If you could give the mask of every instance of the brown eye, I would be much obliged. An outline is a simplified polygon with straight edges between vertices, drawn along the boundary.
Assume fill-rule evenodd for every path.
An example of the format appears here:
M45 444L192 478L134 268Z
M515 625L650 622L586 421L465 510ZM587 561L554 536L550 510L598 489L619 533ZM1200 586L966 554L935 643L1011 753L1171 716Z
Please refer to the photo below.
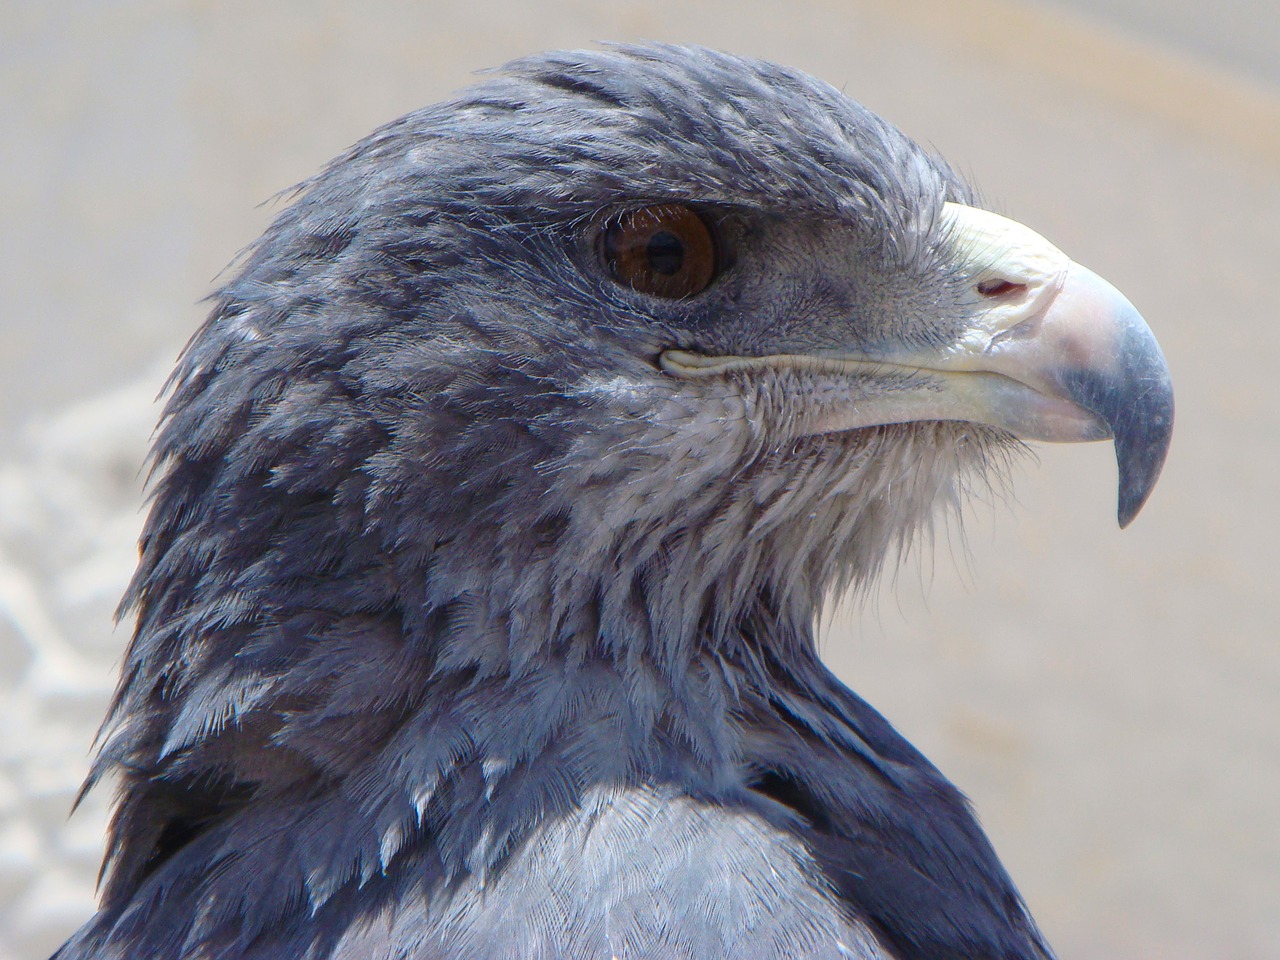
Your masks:
M689 207L678 204L660 204L626 212L610 221L602 231L600 252L606 267L614 280L639 292L668 299L681 299L693 296L705 290L715 278L718 269L716 245L710 228L701 216Z

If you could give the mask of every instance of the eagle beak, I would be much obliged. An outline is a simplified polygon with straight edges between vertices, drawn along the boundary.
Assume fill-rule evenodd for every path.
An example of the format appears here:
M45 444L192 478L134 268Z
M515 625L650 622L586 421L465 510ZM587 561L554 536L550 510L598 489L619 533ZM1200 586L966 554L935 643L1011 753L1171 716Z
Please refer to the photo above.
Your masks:
M670 350L660 357L666 372L691 379L744 370L788 370L859 385L847 400L838 401L831 390L815 392L798 428L805 433L830 432L884 424L930 420L959 420L996 426L1027 440L1070 442L1114 439L1119 471L1118 518L1121 528L1129 524L1147 500L1159 476L1171 440L1174 404L1169 370L1153 334L1133 305L1108 282L1073 261L1034 231L1017 222L974 207L946 203L940 224L950 246L949 266L963 282L969 320L961 335L946 347L910 348L897 345L860 353L725 357Z
M1078 435L1038 433L1033 421L1023 433L1010 424L1011 431L1028 439L1085 440L1110 437L1114 439L1119 475L1118 520L1122 529L1130 523L1147 500L1159 476L1170 444L1175 409L1170 374L1158 343L1140 314L1119 291L1092 271L1072 262L1068 267L1061 286L1042 313L994 343L986 354L988 369L1028 384L1051 403L1058 397L1088 413L1090 421ZM1012 420L1019 416L1016 402L1005 414ZM1000 412L992 410L992 422L1000 420Z
M1030 390L1029 394L986 387L979 381L965 384L962 391L973 395L972 419L1005 428L1025 439L1069 442L1113 438L1119 471L1118 521L1122 528L1129 524L1147 500L1159 476L1170 444L1175 411L1169 369L1154 335L1134 306L1109 282L1071 260L1028 227L986 211L958 204L945 204L943 218L979 306L965 336L941 357L917 358L944 374L995 374Z

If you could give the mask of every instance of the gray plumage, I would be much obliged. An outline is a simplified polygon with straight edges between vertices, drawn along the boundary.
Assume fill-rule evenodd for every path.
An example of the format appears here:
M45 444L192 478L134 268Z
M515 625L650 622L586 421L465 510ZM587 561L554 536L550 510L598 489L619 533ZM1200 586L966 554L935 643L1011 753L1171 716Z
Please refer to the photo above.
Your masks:
M784 428L827 402L823 377L795 368L757 376L678 380L655 361L669 347L719 354L805 353L849 344L944 344L964 329L966 303L939 220L943 202L973 203L973 194L942 162L830 87L791 70L699 49L643 45L523 59L456 97L382 127L309 181L234 270L176 369L154 452L154 500L125 607L138 619L91 782L112 773L121 779L100 911L57 955L80 958L671 958L1038 958L1050 953L961 796L930 764L819 662L813 630L824 597L867 580L1017 443L996 427L934 420L792 437ZM659 300L615 282L601 268L591 233L611 211L667 201L694 205L715 223L726 261L718 281L697 297Z

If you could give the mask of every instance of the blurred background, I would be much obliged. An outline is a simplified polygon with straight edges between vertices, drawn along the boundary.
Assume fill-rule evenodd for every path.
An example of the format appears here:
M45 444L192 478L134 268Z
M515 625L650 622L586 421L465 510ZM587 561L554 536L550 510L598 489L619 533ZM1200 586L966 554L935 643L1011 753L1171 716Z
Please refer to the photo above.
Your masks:
M1115 526L1115 466L1109 445L1038 449L1015 468L1011 496L970 504L963 523L918 549L873 598L833 612L824 643L828 660L966 791L1061 958L1272 960L1280 955L1280 491L1280 312L1280 3L1242 0L1061 0L1060 4L973 0L733 0L729 2L522 0L399 3L2 0L0 10L0 958L43 958L91 913L109 790L97 791L68 819L129 631L110 617L132 567L142 501L142 464L164 374L200 318L213 277L274 215L271 199L377 125L467 84L473 71L531 51L621 38L690 41L788 63L826 79L934 147L980 186L993 209L1024 221L1124 290L1158 333L1175 376L1180 418L1163 480L1141 517L1123 534Z

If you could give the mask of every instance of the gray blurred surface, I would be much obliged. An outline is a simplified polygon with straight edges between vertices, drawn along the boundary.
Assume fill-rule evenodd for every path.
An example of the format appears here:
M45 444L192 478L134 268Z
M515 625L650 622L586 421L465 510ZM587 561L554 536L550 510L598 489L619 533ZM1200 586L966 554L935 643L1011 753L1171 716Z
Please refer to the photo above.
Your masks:
M1211 5L1199 0L1049 0L1064 8L1084 11L1135 37L1146 38L1196 54L1234 71L1246 74L1265 83L1280 85L1280 4L1270 0L1216 0Z
M90 913L108 790L67 819L129 630L111 628L110 613L130 573L141 505L140 469L164 371L203 313L197 301L230 257L263 229L274 208L255 206L301 178L376 125L468 83L470 71L539 49L634 37L692 41L794 64L831 81L939 150L981 186L995 209L1024 220L1125 291L1157 331L1173 369L1180 413L1162 485L1130 531L1115 530L1113 455L1106 445L1040 449L1014 471L1012 497L971 504L964 526L919 549L875 597L834 613L825 646L828 659L970 794L1003 857L1063 958L1276 958L1280 950L1280 672L1276 479L1280 466L1276 284L1280 254L1280 94L1237 48L1214 46L1211 13L1201 37L1181 26L1193 6L1149 18L1082 19L1063 9L984 0L909 2L545 2L395 3L9 2L0 4L0 746L0 959L43 956ZM1162 48L1160 22L1184 45Z

